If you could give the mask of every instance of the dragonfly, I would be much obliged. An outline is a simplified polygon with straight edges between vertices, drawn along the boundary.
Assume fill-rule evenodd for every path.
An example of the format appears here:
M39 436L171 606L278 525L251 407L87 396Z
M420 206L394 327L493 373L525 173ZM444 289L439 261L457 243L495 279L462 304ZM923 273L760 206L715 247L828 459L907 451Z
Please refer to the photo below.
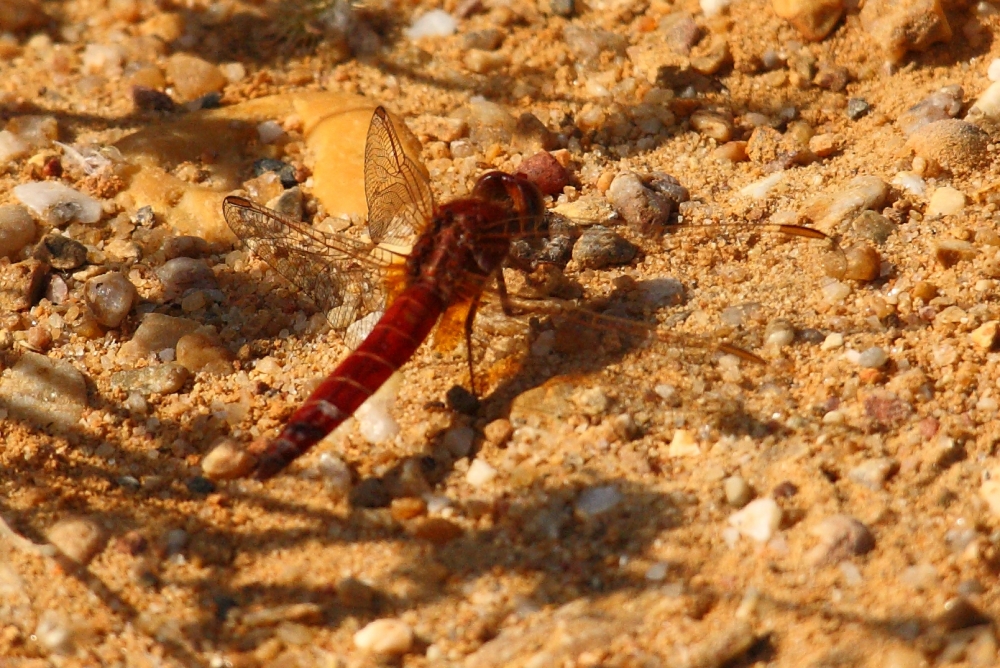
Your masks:
M252 251L324 309L333 328L343 329L365 314L383 312L354 351L332 371L290 417L280 433L259 454L254 476L262 481L272 477L300 457L353 414L394 373L412 357L439 321L463 321L470 380L475 389L470 333L487 284L494 281L504 313L512 313L502 268L518 240L537 239L546 234L547 210L540 188L523 176L493 170L480 175L469 195L435 206L427 176L406 154L389 114L380 106L374 111L366 140L364 159L365 194L368 206L367 240L322 231L236 195L226 196L223 207L224 218L237 237ZM812 238L827 238L822 232L794 225L774 225L780 232ZM720 350L759 362L757 355L728 344L718 344ZM404 257L390 248L412 243L412 251Z

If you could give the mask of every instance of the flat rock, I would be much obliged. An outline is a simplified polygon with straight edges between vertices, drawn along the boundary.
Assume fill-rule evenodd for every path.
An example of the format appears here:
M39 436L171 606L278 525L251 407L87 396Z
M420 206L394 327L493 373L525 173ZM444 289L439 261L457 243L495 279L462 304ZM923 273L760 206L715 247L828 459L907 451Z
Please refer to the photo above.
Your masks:
M134 369L117 372L111 375L111 387L128 392L137 392L143 395L158 394L171 394L180 390L190 376L190 372L183 366L176 362L155 365L139 369Z
M66 432L76 427L88 402L85 377L69 362L49 358L41 354L25 352L0 385L0 402L12 418L23 420L38 428L55 428Z
M841 190L823 194L817 197L808 205L803 213L812 222L816 228L828 234L837 230L842 223L853 219L862 212L870 209L877 210L883 206L889 193L889 186L877 176L860 176L853 179Z
M860 17L862 26L883 50L892 62L900 62L908 51L924 51L937 42L949 42L953 36L940 0L867 0L861 10Z
M118 359L124 362L132 362L153 353L170 348L175 348L181 337L194 331L200 326L198 322L184 318L180 318L154 313L150 313L143 317L142 322L133 335L132 339L121 346L118 355Z
M0 309L6 312L21 311L31 308L40 298L45 285L45 279L49 271L48 265L35 259L31 259L11 265L7 259L3 257L0 261Z

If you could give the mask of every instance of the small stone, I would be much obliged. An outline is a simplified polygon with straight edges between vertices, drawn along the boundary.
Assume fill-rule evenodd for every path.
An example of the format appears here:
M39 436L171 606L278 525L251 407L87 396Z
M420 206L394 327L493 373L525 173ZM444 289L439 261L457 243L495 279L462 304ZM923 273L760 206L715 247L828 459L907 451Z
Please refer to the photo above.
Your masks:
M858 120L867 114L871 108L869 103L863 98L852 97L848 101L846 112L847 115L850 120Z
M610 511L623 501L624 497L616 485L607 485L588 488L579 494L574 505L576 512L585 517L594 517Z
M950 85L942 88L923 99L915 105L902 112L896 120L896 124L905 135L909 137L919 130L932 123L955 118L962 111L964 92L959 85Z
M990 157L988 150L990 143L989 135L977 126L962 120L954 119L947 119L928 124L914 132L906 142L906 147L928 163L940 169L956 173L970 172L981 168L989 163Z
M875 346L867 349L859 354L857 361L858 365L864 368L868 368L875 369L880 368L888 362L889 358L886 352L881 347Z
M592 417L596 417L602 415L608 411L611 403L609 398L602 388L598 387L580 389L571 396L571 401L585 414Z
M548 151L541 151L523 161L516 170L515 174L523 177L535 184L544 194L556 196L562 194L565 187L570 185L570 176L564 167Z
M765 543L770 540L780 526L782 518L782 511L773 498L761 498L750 502L742 509L730 515L728 522L738 533L759 543Z
M448 429L443 436L442 440L442 444L446 450L456 458L460 458L468 456L472 449L475 437L475 432L471 427L460 425Z
M962 192L954 188L946 186L943 186L936 189L932 195L928 204L925 214L926 216L939 215L954 215L959 213L965 208L966 198Z
M42 429L54 428L64 431L76 428L88 401L86 382L82 374L69 362L26 351L0 383L0 403L8 412L10 417L23 420Z
M162 252L167 260L183 257L192 258L197 258L209 253L209 246L207 242L199 237L185 235L183 236L171 237L166 240L161 247Z
M168 556L179 554L185 549L188 544L190 537L187 531L178 528L169 530L166 534L164 544L165 551Z
M35 223L27 209L23 206L11 204L0 206L0 257L15 258L34 238L37 231Z
M352 478L351 470L343 459L330 453L321 453L317 466L317 470L324 483L324 487L336 498L346 497L350 493Z
M113 328L118 326L128 314L138 296L135 286L121 272L111 272L88 280L84 287L84 294L85 302L98 322L105 327Z
M863 486L874 491L879 491L885 488L886 481L899 467L898 461L892 458L882 457L867 460L848 471L848 479L855 483Z
M405 36L411 40L416 40L426 37L447 37L453 35L457 29L457 21L455 17L442 9L434 9L423 14L404 30Z
M286 189L279 195L273 199L267 202L266 207L294 221L301 221L303 217L303 196L300 188L297 185Z
M795 328L789 320L782 318L776 318L768 322L765 328L765 344L779 348L789 345L794 341L796 333Z
M56 269L66 271L75 269L83 265L87 260L87 248L80 242L53 231L53 233L47 235L38 243L33 252L33 257L48 264Z
M19 136L7 130L0 130L0 167L6 166L13 162L30 154L32 149L31 145Z
M272 172L278 176L281 186L285 188L290 188L298 184L295 174L295 168L291 165L280 160L269 158L263 158L254 162L253 167L253 172L256 177L260 177L265 174ZM262 193L255 193L251 192L252 197L267 200L271 199L271 197L262 196Z
M140 111L171 112L175 110L176 104L172 98L166 93L153 87L142 85L133 85L131 89L132 100L135 108Z
M575 0L548 0L549 11L554 15L567 18L572 16L575 11Z
M478 49L488 51L493 51L499 48L503 43L505 35L502 31L496 28L489 28L485 29L468 32L463 35L464 46L468 49ZM452 141L452 139L446 139L442 137L437 137L444 141Z
M624 172L615 177L607 191L606 196L610 204L634 230L644 234L656 232L666 226L672 213L676 210L676 203L666 196L649 187L636 173Z
M695 457L701 454L700 447L694 433L690 430L684 429L676 429L668 447L668 455L671 457Z
M867 244L859 243L847 248L844 252L844 258L846 266L840 278L844 280L853 280L866 282L875 280L880 276L881 258L877 250Z
M690 58L691 69L705 76L711 76L715 75L732 62L732 57L730 47L727 41L720 36L716 36L711 39L706 47L695 47Z
M648 567L644 574L644 579L651 582L661 582L666 578L669 568L669 563L661 561L653 564Z
M742 162L748 160L747 149L747 141L729 141L715 149L712 154L715 159L721 161L734 162Z
M955 597L945 602L943 612L935 619L936 624L946 632L950 632L993 623L992 618L981 611L967 599L963 597Z
M689 118L690 127L699 133L720 143L728 142L732 138L734 130L733 120L730 115L707 110L697 110Z
M224 437L202 460L201 465L203 474L210 480L227 480L242 477L249 473L255 465L255 459L232 439Z
M179 298L188 290L213 290L219 287L213 270L202 260L184 257L180 257L168 261L156 270L156 274L163 286L164 294L164 299L171 300Z
M319 624L323 618L323 609L316 603L308 603L295 603L270 607L246 612L241 615L240 620L243 625L254 628L270 627L289 622L296 622L302 624Z
M216 489L215 484L210 480L202 476L194 476L185 480L185 486L191 494L202 495L212 494Z
M815 157L808 148L808 139L790 131L783 134L768 126L761 126L754 129L748 141L747 148L748 155L753 162L763 165L772 170L782 170L795 165L803 165L813 161Z
M205 333L194 332L183 336L176 343L176 361L193 373L201 371L208 373L225 373L232 370L231 364L233 357L229 350L212 335Z
M842 145L838 136L830 133L821 133L813 136L809 139L807 147L813 153L820 158L828 157L839 151Z
M736 475L725 478L722 482L727 503L736 508L742 508L748 504L752 497L752 490L749 484L741 476Z
M510 64L510 57L506 53L499 51L488 51L477 49L470 49L465 51L462 60L463 65L470 71L479 74L485 74L502 69Z
M285 131L280 124L273 120L269 120L258 124L257 127L258 140L264 145L277 143L286 137Z
M417 521L408 527L408 531L414 538L427 541L435 545L444 545L462 536L464 532L461 526L451 520L441 517L428 517Z
M41 647L50 652L57 655L71 655L76 649L76 640L73 626L64 614L51 610L45 610L39 615L38 622L34 629L33 636ZM4 11L0 6L0 12Z
M105 536L103 531L97 523L87 518L67 518L59 521L46 532L46 537L49 542L70 559L78 564L85 565L102 549L105 543Z
M139 369L121 371L113 373L111 377L111 387L128 393L137 392L141 395L146 396L153 394L167 395L177 392L181 389L190 376L190 372L183 366L175 362L163 363Z
M819 41L823 39L829 34L840 19L844 9L843 0L772 0L771 5L776 15L786 20L794 26L805 39L812 41Z
M472 486L478 488L486 485L497 477L497 470L488 463L481 459L475 459L471 464L466 474L466 481Z
M979 116L985 117L986 119L993 120L1000 118L1000 82L994 82L979 96L970 109L966 117L967 120L971 120Z
M583 268L597 269L610 266L627 264L634 258L638 251L636 246L616 233L601 225L593 225L582 234L572 250L572 258Z
M821 195L811 201L803 213L820 230L826 233L834 232L847 220L852 220L865 210L871 209L878 210L884 205L889 193L889 187L881 178L873 176L861 176L853 178L842 190Z
M1000 467L993 467L987 471L979 490L979 495L986 503L993 515L1000 517Z
M354 634L353 640L354 644L358 649L376 654L396 656L405 654L411 650L414 640L414 635L410 626L401 620L388 618L373 621Z
M852 223L851 228L854 234L861 238L880 245L884 244L896 230L896 225L886 217L872 210L865 210Z
M994 350L1000 340L998 337L998 330L1000 330L1000 321L994 320L986 322L971 332L969 336L973 343L982 350L988 351Z
M850 73L848 69L844 67L835 65L826 61L821 61L817 69L817 73L813 78L814 85L824 89L836 92L841 92L845 90L850 80ZM848 103L848 114L850 118L850 100Z
M935 258L944 268L949 268L962 261L968 261L972 260L976 257L977 253L975 246L971 243L966 241L950 238L943 238L935 242L934 247Z
M199 326L198 322L184 318L180 318L154 313L144 315L142 322L136 330L131 340L122 345L117 356L124 362L133 362L152 353L158 353L165 349L175 348L181 337L196 330Z
M74 221L86 224L97 223L103 215L102 203L92 197L56 181L44 181L21 184L13 188L13 195L38 218L50 225L60 227Z
M483 430L486 443L500 447L504 446L513 434L513 427L508 419L500 418L491 422L485 426Z
M42 262L32 259L14 264L10 264L6 259L0 259L0 309L6 312L24 311L32 307L41 297L45 287L45 282L49 272L48 266Z
M810 534L819 539L819 544L807 553L805 557L806 562L815 566L834 564L854 556L865 555L875 547L875 540L869 529L855 518L845 515L835 515L826 518L810 530Z
M191 101L211 93L221 91L228 82L226 78L216 65L197 57L184 53L176 53L167 60L165 71L168 77L172 80L178 96L182 101Z
M886 53L891 62L899 63L908 51L925 51L936 42L949 42L952 37L952 32L941 4L939 0L910 0L906 2L899 2L895 0L867 0L861 9L860 16L862 27Z
M416 497L393 498L390 508L390 514L396 520L401 522L425 515L427 511L427 504L422 498Z

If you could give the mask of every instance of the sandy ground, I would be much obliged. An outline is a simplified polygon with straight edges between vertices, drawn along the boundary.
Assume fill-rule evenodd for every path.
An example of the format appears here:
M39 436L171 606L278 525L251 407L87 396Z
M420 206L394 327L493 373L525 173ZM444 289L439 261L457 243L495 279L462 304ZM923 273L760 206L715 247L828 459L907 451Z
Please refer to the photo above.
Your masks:
M60 435L10 415L0 425L0 513L9 528L0 541L0 666L365 666L385 662L411 666L852 666L995 665L999 504L994 486L1000 370L989 323L997 320L996 152L974 168L917 166L897 121L903 112L945 86L962 86L960 119L984 89L1000 23L986 3L945 5L954 38L888 66L881 44L863 31L855 8L824 41L809 43L760 0L738 0L722 15L708 19L694 2L597 2L568 19L526 2L445 5L466 15L454 36L409 40L401 31L429 6L367 6L347 39L316 44L307 3L42 1L48 19L5 37L0 65L0 119L52 115L63 143L105 146L185 115L134 108L130 63L146 61L162 73L171 54L187 53L220 65L241 63L247 72L222 87L222 107L259 97L322 90L363 95L405 119L420 140L439 200L461 195L484 168L512 169L534 151L499 141L471 141L471 163L433 129L477 94L544 122L578 182L563 200L602 198L609 178L622 171L669 173L691 192L690 222L740 222L741 226L649 237L617 226L642 252L627 266L566 273L611 312L659 323L663 341L499 317L489 307L476 337L482 404L473 417L446 408L446 390L468 382L464 353L425 346L405 369L394 411L399 437L372 446L352 423L274 481L204 481L200 462L220 436L245 445L257 434L272 434L311 387L347 352L338 333L316 327L315 309L265 267L220 238L206 256L226 301L195 309L165 297L153 274L165 258L149 245L177 234L166 215L139 244L146 252L117 264L111 251L90 260L126 272L139 289L140 302L121 326L98 331L69 322L41 351L74 364L87 378L87 406L77 428ZM749 232L743 224L801 221L817 193L843 194L858 175L889 182L909 170L924 171L924 196L894 187L876 210L891 222L874 280L830 282L824 243ZM231 359L226 373L196 372L179 391L138 400L111 386L111 373L132 367L115 355L151 310L215 326ZM697 108L731 113L736 141L749 138L757 113L787 136L804 131L826 136L837 150L788 165L770 191L757 200L739 191L779 171L771 160L718 161L715 140L691 128ZM81 279L64 272L71 296L4 316L4 377L27 349L23 332L81 303ZM120 237L107 221L146 205L67 172L64 182L112 202L97 231L72 228L93 251ZM100 531L82 565L43 547L51 527L72 517ZM0 204L14 203L13 186L45 178L53 146L16 161L0 177ZM699 31L692 55L656 28L664 16L687 11ZM86 44L129 44L122 71L80 64ZM383 618L400 622L375 635L397 648L380 656L356 646L355 632ZM692 58L712 53L713 38L727 43L731 58L709 75L691 70ZM936 187L963 192L965 209L943 214L927 210ZM669 277L684 285L683 303L664 306L643 301ZM333 481L325 453L338 455L353 471L351 501ZM755 351L768 363L750 364L711 350L722 339ZM784 318L798 331L794 342L767 346L768 335ZM756 540L736 512L748 499L763 524ZM812 81L832 64L842 68L846 88ZM884 364L866 368L856 357L875 346L888 356ZM846 115L850 98L863 98L871 109L853 121ZM474 460L488 464L496 478L469 476ZM851 219L829 232L851 245ZM379 493L394 498L389 507L366 508ZM941 239L961 241L955 254L940 253ZM671 331L708 343L702 347L680 344ZM133 37L168 33L158 46ZM301 141L285 155L301 165ZM187 163L208 161L196 144ZM382 50L346 59L376 41ZM489 46L470 60L470 43Z

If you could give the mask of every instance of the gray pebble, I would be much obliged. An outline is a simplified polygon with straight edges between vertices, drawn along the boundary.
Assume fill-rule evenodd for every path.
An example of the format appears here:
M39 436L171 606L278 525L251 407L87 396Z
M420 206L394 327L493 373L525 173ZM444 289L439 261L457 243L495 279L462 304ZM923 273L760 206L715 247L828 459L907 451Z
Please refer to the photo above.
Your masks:
M142 395L159 394L163 395L175 393L181 389L191 374L184 366L174 362L163 364L155 365L137 369L127 370L113 373L111 377L111 387L128 392L137 392Z
M881 347L873 346L860 353L858 359L858 363L861 367L868 368L880 368L888 362L889 358L887 354Z
M893 458L884 457L866 460L848 472L848 479L855 483L863 486L874 491L878 491L884 489L886 481L899 467L899 463Z
M125 362L131 362L153 353L157 353L165 349L174 348L181 337L199 328L199 323L193 320L154 313L149 313L144 316L141 323L135 332L131 340L122 345L118 357Z
M896 225L887 217L872 210L866 210L855 218L851 226L854 233L861 238L880 245L884 244L896 229Z
M130 219L135 224L146 227L151 227L155 222L155 214L151 206L146 206L140 207Z
M824 519L816 526L811 529L810 533L819 539L819 544L806 554L806 561L814 566L834 564L854 556L864 555L875 547L875 538L867 527L857 519L846 515L834 515Z
M654 233L668 224L670 217L675 210L675 202L668 196L650 187L635 173L625 172L615 177L606 194L609 202L613 207L632 228L643 234Z
M574 506L577 513L589 517L599 515L611 510L619 504L624 498L616 485L606 485L586 489L579 495Z
M961 111L963 104L962 100L964 93L961 87L956 85L946 87L934 93L901 114L897 119L897 124L905 135L909 136L921 128L937 121L955 118Z
M202 238L195 236L189 236L185 235L181 236L168 238L163 244L161 248L167 260L170 260L182 257L195 258L201 257L209 252L209 244Z
M111 272L88 280L84 288L84 294L85 302L98 322L103 326L113 328L121 324L130 311L138 295L135 287L128 278L119 272Z
M11 417L23 420L42 429L54 428L65 430L76 428L88 401L86 382L83 376L70 362L31 352L25 352L0 384L0 402L7 410Z
M621 265L630 262L638 252L638 248L633 244L616 233L600 225L595 225L586 230L574 246L571 257L583 268L601 268L611 265Z
M218 287L215 275L211 268L202 260L184 257L178 257L165 263L155 271L163 286L165 299L172 300L182 296L187 290L202 289L214 289Z
M301 221L303 216L303 201L301 189L297 185L283 191L282 193L267 203L267 207L284 216L290 218L295 221Z
M858 120L867 114L870 110L870 106L866 99L854 97L849 99L847 106L846 113L849 119L854 120Z

